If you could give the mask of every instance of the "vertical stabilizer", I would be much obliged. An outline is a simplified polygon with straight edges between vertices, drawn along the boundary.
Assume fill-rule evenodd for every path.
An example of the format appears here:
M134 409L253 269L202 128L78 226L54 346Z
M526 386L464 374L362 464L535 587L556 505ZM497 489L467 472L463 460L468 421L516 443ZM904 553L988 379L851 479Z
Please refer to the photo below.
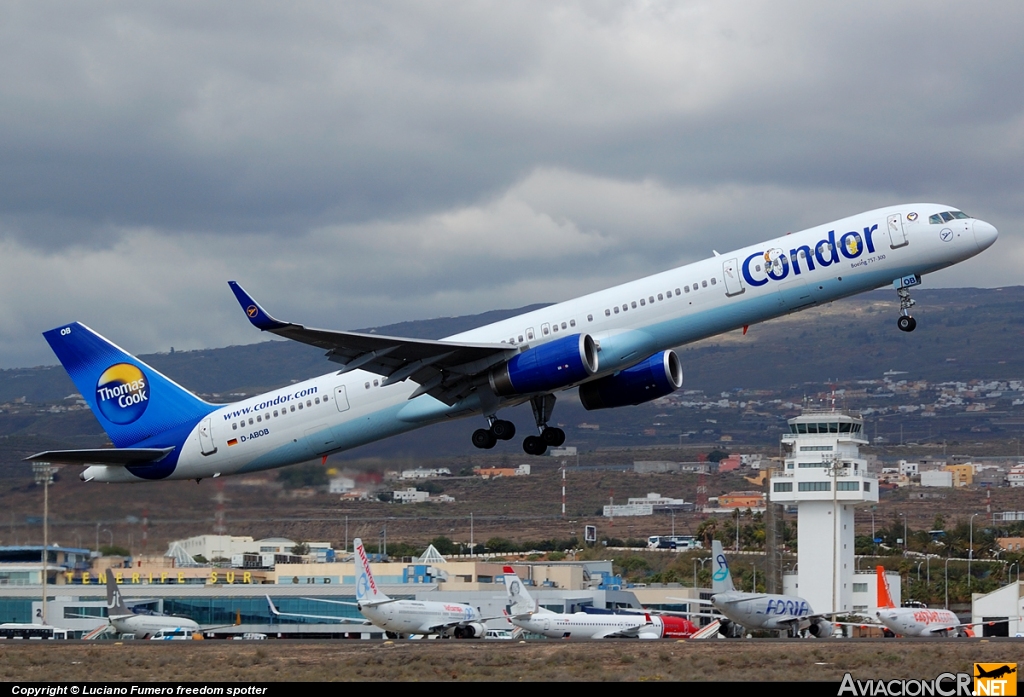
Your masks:
M113 569L106 570L106 581L107 601L108 617L116 617L129 616L133 614L124 604L120 591L115 578Z
M729 565L724 553L723 547L720 541L713 539L712 544L713 570L712 573L712 589L714 593L730 592L735 590L731 576Z
M888 581L885 574L885 568L881 566L876 566L877 584L877 605L878 609L894 608L895 606L890 596Z
M118 447L129 447L163 433L184 427L189 430L216 407L206 402L82 324L75 322L43 333L45 338L114 445Z
M388 602L392 599L377 588L370 567L369 561L360 538L355 538L354 543L356 562L356 601L361 605L372 605Z
M511 615L527 615L535 612L537 608L534 600L527 591L515 572L512 567L506 565L503 569L504 580L506 587Z

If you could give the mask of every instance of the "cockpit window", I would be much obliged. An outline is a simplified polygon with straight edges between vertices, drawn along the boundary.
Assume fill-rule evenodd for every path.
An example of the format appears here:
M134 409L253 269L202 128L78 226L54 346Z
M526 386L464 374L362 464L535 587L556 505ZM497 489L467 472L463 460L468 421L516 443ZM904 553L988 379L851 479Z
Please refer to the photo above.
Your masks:
M954 219L970 219L970 216L960 211L948 211L938 214L934 214L929 217L929 224L939 224L950 221Z

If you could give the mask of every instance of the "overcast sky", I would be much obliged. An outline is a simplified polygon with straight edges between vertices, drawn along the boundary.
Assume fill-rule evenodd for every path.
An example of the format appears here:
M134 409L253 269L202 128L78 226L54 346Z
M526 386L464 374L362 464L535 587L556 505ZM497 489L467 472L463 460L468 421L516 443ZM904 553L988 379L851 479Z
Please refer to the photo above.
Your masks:
M1024 190L1024 2L597 2L192 2L10 2L0 6L0 368L55 363L40 332L77 319L135 353L250 343L264 338L247 324L225 281L236 279L278 317L315 326L345 329L561 300L784 233L896 202L946 202L999 227L998 245L975 259L925 279L926 286L1014 286L1022 282Z

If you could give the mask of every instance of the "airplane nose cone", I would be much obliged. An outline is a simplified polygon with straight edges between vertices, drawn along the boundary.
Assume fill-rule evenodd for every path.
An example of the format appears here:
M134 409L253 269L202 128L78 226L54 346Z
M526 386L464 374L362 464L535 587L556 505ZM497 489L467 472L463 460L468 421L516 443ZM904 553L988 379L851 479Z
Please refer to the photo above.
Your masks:
M980 220L975 220L973 224L973 228L977 246L979 251L983 251L992 245L996 240L998 236L998 232L995 227L990 224Z

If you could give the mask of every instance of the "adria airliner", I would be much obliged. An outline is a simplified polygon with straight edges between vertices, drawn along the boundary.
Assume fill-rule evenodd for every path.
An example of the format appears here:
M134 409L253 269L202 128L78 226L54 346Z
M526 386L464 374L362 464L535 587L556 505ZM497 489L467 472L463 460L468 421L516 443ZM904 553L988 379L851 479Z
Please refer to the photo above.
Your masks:
M996 242L996 228L946 204L910 204L875 210L791 234L537 310L436 341L319 329L275 319L234 281L229 284L249 320L257 329L321 348L338 368L325 375L227 405L207 403L80 323L64 324L43 334L109 436L115 448L53 451L33 455L28 460L88 465L80 476L85 481L120 482L202 478L254 472L311 460L453 418L482 417L487 423L472 434L473 445L486 450L515 437L514 423L499 417L500 410L530 402L537 429L521 442L526 453L537 456L564 442L565 432L549 425L557 392L578 387L581 404L589 410L641 404L680 389L684 374L675 347L890 284L900 301L897 327L908 332L916 328L911 291L927 275L974 256Z

